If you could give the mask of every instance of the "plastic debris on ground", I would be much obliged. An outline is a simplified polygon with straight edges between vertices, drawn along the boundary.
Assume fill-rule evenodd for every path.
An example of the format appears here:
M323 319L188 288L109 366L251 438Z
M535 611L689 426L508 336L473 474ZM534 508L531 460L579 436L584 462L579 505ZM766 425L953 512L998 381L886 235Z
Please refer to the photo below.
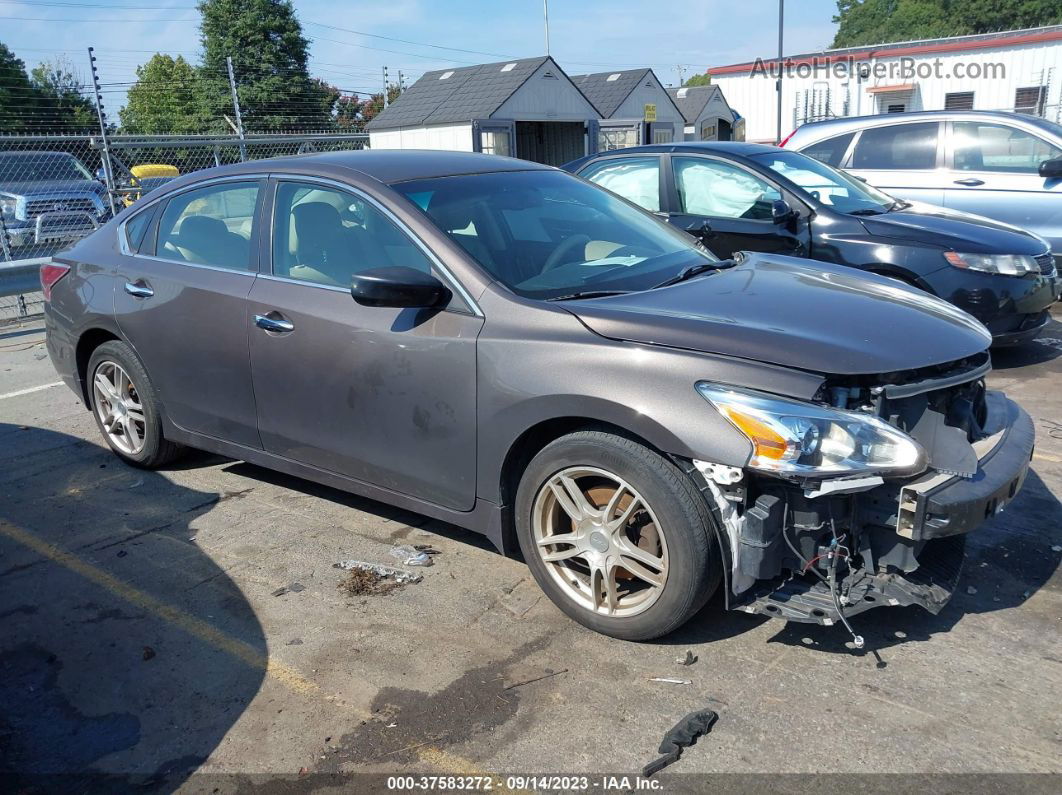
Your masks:
M389 555L397 559L407 566L429 566L433 565L432 555L439 552L423 545L399 545L392 547L389 551Z
M719 717L714 710L706 709L693 712L688 714L665 734L657 752L663 755L643 767L643 776L650 777L680 758L683 748L694 745L699 737L707 733Z
M691 685L693 680L670 677L653 677L648 680L654 682L671 684L682 685Z

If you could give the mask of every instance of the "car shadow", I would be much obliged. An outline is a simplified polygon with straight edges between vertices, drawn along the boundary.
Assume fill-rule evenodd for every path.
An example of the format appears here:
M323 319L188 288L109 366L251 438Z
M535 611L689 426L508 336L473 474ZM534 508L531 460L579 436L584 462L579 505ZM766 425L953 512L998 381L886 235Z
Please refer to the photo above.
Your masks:
M242 591L195 541L194 523L210 512L220 496L176 485L163 475L127 467L103 447L59 432L0 423L0 676L0 778L6 791L172 791L208 759L260 689L269 653L263 629Z
M1030 470L1021 492L1008 509L971 533L967 541L967 558L959 585L950 602L936 616L919 607L879 608L860 613L850 620L856 632L864 637L867 647L857 650L843 625L824 626L724 611L719 593L687 624L656 642L671 645L691 645L711 642L742 634L771 620L778 630L767 642L812 649L821 652L868 656L894 646L930 640L934 635L949 631L968 614L980 614L1019 607L1050 580L1062 561L1062 554L1054 550L1062 544L1062 504L1035 472Z

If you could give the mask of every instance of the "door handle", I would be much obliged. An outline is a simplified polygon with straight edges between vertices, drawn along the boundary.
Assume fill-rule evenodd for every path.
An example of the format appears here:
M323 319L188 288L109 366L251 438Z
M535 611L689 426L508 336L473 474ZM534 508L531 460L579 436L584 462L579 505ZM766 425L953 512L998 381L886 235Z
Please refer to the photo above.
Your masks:
M135 297L142 298L152 297L154 293L153 289L148 286L146 282L142 280L138 280L135 282L126 282L123 289L130 295Z
M294 325L290 321L277 317L271 317L268 315L261 315L255 314L255 325L269 332L284 333L290 332L294 330Z
M963 178L965 179L955 180L954 184L973 187L974 186L979 186L984 184L984 181L976 178Z

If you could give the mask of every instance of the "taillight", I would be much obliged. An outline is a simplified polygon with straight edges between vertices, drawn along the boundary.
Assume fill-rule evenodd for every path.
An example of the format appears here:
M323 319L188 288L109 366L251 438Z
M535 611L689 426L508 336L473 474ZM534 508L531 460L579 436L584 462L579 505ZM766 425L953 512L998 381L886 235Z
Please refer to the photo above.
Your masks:
M784 148L790 139L792 138L796 131L795 129L779 143L779 147Z
M51 298L51 291L54 285L66 275L70 270L69 266L53 263L49 263L41 266L40 271L40 278L44 299L49 302Z

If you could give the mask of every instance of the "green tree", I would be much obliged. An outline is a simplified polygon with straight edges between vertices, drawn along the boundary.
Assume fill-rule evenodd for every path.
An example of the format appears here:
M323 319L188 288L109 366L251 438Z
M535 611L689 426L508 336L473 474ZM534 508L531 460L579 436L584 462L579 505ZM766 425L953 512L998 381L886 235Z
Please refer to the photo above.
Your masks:
M838 13L833 20L839 25L832 47L846 47L981 33L1062 23L1062 8L1057 0L837 0Z
M705 86L711 84L711 75L704 73L699 73L693 75L682 83L682 87L688 87Z
M290 0L200 0L203 59L200 82L202 101L211 131L224 132L230 129L223 116L233 114L226 62L226 57L232 58L245 130L256 132L332 127L332 105L338 95L310 77L308 71L308 45Z
M12 132L21 132L33 129L39 110L39 92L32 84L26 71L24 62L16 57L8 47L0 42L0 129Z
M137 68L137 82L128 90L127 103L119 112L123 132L146 134L187 134L201 132L204 126L203 111L197 91L199 77L195 68L180 56L174 57L164 54L155 54L148 62Z
M41 63L30 73L30 81L38 94L38 100L42 113L48 118L54 121L53 129L68 131L81 131L95 128L98 123L98 117L93 102L88 98L83 80L67 59L60 58L55 61Z
M383 102L383 91L373 94L367 99L361 103L360 110L360 117L361 127L363 127L384 109ZM393 103L400 95L402 90L397 84L388 84L388 103Z

